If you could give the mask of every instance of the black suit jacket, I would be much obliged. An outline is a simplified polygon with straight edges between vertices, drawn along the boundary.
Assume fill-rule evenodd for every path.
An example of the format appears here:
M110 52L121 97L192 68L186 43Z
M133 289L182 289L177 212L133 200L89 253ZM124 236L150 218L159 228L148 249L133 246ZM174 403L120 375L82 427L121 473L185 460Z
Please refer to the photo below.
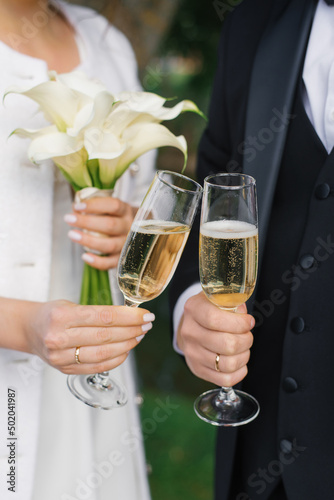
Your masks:
M209 122L199 147L197 175L201 184L207 175L221 171L244 171L257 179L259 211L260 266L276 184L291 116L291 110L302 65L316 5L314 0L245 0L229 16L224 24L218 52L219 57L209 113ZM323 217L311 219L312 227L306 230L300 251L311 246L311 232L329 236L327 250L329 258L323 262L314 283L320 290L312 289L311 279L307 281L308 290L297 291L291 304L289 317L302 311L311 325L311 334L302 349L303 363L298 358L298 346L292 340L285 342L282 371L296 369L297 379L309 371L309 376L292 412L282 397L277 433L283 446L290 441L284 433L287 429L293 429L299 441L305 444L301 457L283 471L284 483L290 500L329 500L334 498L334 478L328 473L334 464L334 442L331 438L331 419L334 415L334 405L329 394L334 376L333 364L326 354L333 357L334 341L333 314L324 312L332 305L333 288L326 274L334 274L330 231L332 218L325 209ZM217 500L232 500L228 493L238 429L220 428L217 445ZM198 217L170 288L172 308L181 292L198 280ZM318 349L320 341L326 346ZM247 496L236 499L246 500Z

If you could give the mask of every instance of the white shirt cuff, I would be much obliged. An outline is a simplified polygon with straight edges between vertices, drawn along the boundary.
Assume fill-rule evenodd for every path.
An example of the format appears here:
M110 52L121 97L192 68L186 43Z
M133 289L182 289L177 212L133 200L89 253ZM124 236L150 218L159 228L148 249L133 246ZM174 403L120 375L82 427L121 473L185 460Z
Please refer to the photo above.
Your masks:
M184 310L184 306L186 302L190 297L199 293L203 290L200 283L195 283L189 287L181 294L176 303L173 313L173 347L176 352L183 355L183 352L178 348L177 343L177 333L178 329Z

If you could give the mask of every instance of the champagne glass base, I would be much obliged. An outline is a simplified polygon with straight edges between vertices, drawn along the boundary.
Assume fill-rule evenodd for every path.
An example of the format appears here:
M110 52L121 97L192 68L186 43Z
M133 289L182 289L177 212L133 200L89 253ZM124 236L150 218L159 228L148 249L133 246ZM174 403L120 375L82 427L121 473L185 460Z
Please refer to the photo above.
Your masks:
M109 410L124 406L127 402L127 394L123 385L109 378L101 384L96 378L96 375L71 375L67 377L67 383L70 390L75 397L89 406L102 409Z
M216 426L229 426L233 427L243 425L248 423L255 419L259 413L260 409L259 404L255 398L245 392L237 390L233 391L237 398L233 401L221 401L218 399L222 389L213 389L202 394L195 400L194 409L198 417L206 422Z

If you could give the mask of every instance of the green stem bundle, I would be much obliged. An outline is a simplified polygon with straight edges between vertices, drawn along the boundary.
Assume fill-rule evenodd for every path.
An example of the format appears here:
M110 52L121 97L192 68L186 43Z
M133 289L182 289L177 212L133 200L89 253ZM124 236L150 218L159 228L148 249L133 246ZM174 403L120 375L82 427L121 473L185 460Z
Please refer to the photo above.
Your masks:
M85 305L112 305L112 299L110 287L108 271L104 271L96 269L85 263L84 266L80 300L80 304Z

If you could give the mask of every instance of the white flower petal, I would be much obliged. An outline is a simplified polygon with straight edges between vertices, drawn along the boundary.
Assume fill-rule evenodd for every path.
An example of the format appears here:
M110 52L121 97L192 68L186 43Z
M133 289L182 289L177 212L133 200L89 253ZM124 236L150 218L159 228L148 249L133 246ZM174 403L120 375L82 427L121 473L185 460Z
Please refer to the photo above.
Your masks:
M124 170L119 166L119 158L114 159L99 159L99 168L100 178L102 185L106 188L113 188L116 181L122 174Z
M189 100L184 100L172 107L165 107L152 113L159 121L171 120L175 118L180 114L187 111L191 111L196 113L201 114L200 110L198 108L195 103Z
M59 74L54 71L49 71L49 78L59 82L63 85L73 90L81 93L89 97L94 99L97 94L101 92L106 90L106 88L100 81L91 79L87 77L85 73L79 71L75 71L68 73Z
M84 140L84 145L87 151L89 159L112 159L120 156L124 152L126 145L116 136L111 132L102 130L96 127L97 128L90 128L85 131Z
M123 92L116 96L118 100L122 103L124 107L127 106L134 111L150 115L158 121L171 120L175 118L180 114L187 111L191 111L203 115L194 102L189 100L183 100L174 106L170 107L163 106L167 100L155 94L146 92Z
M28 155L32 162L37 162L37 163L44 160L60 156L66 156L79 151L82 147L82 143L75 138L71 137L64 133L58 132L43 134L34 138L30 144L28 151Z
M27 96L36 102L40 107L48 121L55 124L60 131L66 131L66 128L72 126L77 113L87 101L88 97L67 87L56 81L47 81L27 90L21 90L17 88L10 88L6 93L6 95L13 92Z
M111 112L114 101L113 95L108 92L101 92L96 95L95 99L81 109L76 116L73 127L67 130L67 133L72 136L76 136L82 132L88 127L91 128L98 128L102 129L106 127L105 124L108 116Z
M52 126L43 127L45 128L34 130L36 129L25 129L19 128L13 131L11 135L14 134L23 137L34 139L40 136L45 135L52 133L58 133L58 128L54 125L50 125Z
M80 151L64 156L54 157L53 159L55 163L64 173L69 181L70 181L74 188L78 187L81 188L87 187L91 187L93 184L86 165L87 159L87 154L85 150L81 149Z
M122 136L125 129L140 117L143 116L143 119L140 121L151 121L152 119L151 115L149 115L133 110L129 107L127 103L116 102L113 106L111 111L105 121L103 126L105 130L107 130L113 133L118 136Z
M68 127L66 133L71 136L74 137L78 136L83 129L89 124L92 118L93 108L94 103L91 101L81 108L76 115L73 123L73 127Z
M149 123L132 126L128 128L123 135L124 140L128 143L128 147L121 157L119 159L119 164L122 170L123 171L137 158L148 151L153 149L165 146L170 146L175 147L182 151L186 159L187 156L187 144L184 136L176 136L163 125L154 123Z
M144 111L149 113L161 109L166 101L166 99L156 94L148 92L129 92L125 91L117 94L116 99L123 102L126 102L131 109L141 112Z
M104 91L99 93L94 100L94 104L92 113L92 117L90 125L92 126L96 126L105 127L105 121L112 111L114 103L114 96L108 92Z

